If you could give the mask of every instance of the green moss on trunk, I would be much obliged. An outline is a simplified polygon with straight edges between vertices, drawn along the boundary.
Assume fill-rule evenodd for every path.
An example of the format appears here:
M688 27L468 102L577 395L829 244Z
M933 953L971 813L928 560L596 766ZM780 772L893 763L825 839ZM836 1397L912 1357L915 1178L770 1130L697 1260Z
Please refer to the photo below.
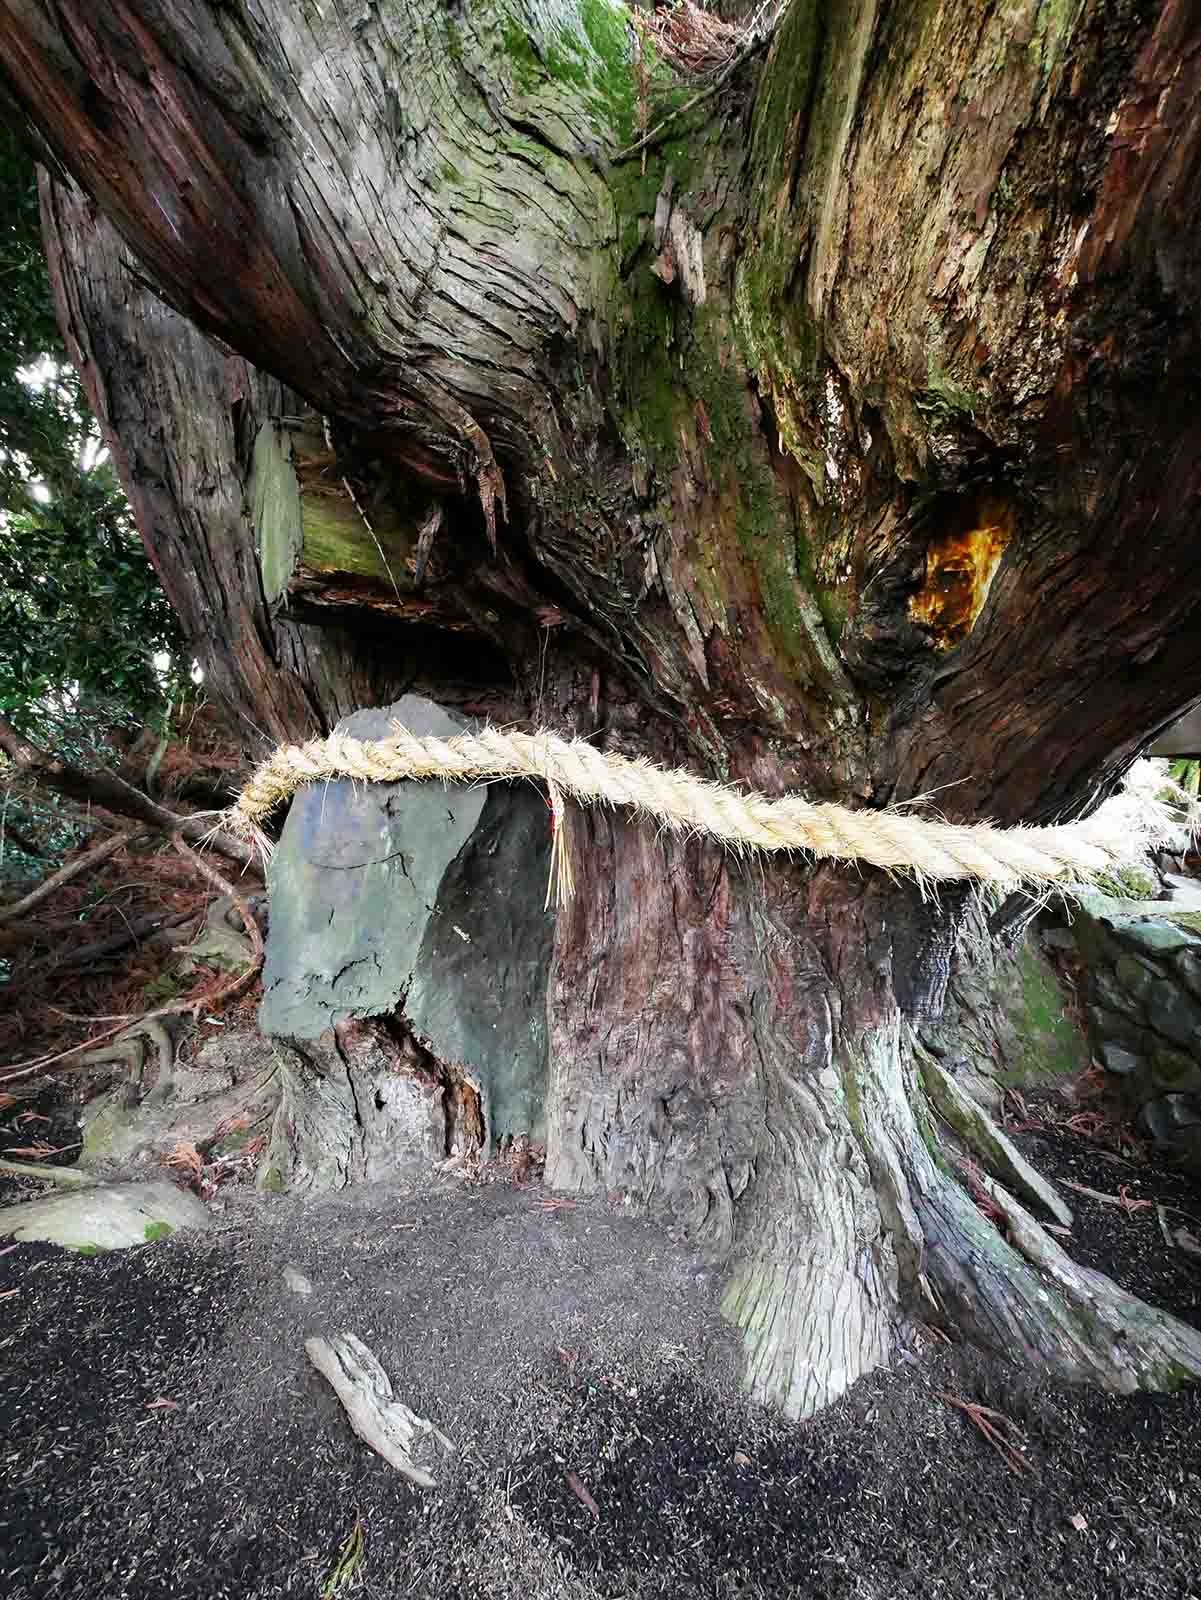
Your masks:
M299 488L286 436L271 422L262 424L255 439L249 486L249 497L253 510L258 555L264 593L268 604L272 605L281 598L294 571L302 543L302 518Z
M1017 960L1021 977L1022 1015L1015 1020L1023 1048L1020 1057L997 1076L1003 1084L1020 1084L1079 1072L1088 1065L1088 1049L1080 1029L1065 1013L1063 992L1047 964L1029 944L1024 944L1018 952Z
M726 321L703 308L691 317L680 301L644 268L634 279L633 292L623 306L625 321L618 348L621 426L630 447L650 462L665 483L681 463L700 464L712 493L715 514L698 522L699 566L719 588L727 533L755 577L767 626L783 665L805 681L814 677L812 634L825 618L804 540L798 539L794 507L770 463L767 446L755 423L747 377ZM715 594L719 615L732 595ZM829 610L835 631L841 620L835 605Z

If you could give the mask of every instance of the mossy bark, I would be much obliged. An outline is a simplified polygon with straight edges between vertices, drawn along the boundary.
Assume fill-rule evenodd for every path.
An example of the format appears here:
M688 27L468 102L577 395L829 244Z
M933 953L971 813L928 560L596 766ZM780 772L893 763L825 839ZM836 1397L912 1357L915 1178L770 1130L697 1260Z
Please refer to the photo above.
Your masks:
M1087 811L1140 743L1188 703L1201 666L1194 546L1200 482L1201 113L1189 88L1201 24L1184 0L792 2L771 41L686 114L691 87L658 62L643 93L622 0L401 0L365 10L151 0L12 0L0 6L0 72L58 175L44 186L47 235L64 329L129 488L145 539L217 692L250 735L299 736L414 687L483 716L586 734L609 746L753 784L872 805L934 790L950 816L1033 822ZM885 1356L895 1320L940 1300L976 1331L1082 1377L1105 1373L1058 1337L1081 1279L1047 1288L1046 1337L1020 1333L1041 1304L1026 1264L985 1223L947 1174L907 1043L909 1027L938 1006L961 902L794 864L764 874L600 815L574 828L580 898L560 917L549 984L551 1172L561 1182L620 1189L728 1255L758 1390L803 1411ZM293 459L303 538L265 537L252 462L265 427L311 441L308 463ZM643 156L622 156L644 121L678 113Z

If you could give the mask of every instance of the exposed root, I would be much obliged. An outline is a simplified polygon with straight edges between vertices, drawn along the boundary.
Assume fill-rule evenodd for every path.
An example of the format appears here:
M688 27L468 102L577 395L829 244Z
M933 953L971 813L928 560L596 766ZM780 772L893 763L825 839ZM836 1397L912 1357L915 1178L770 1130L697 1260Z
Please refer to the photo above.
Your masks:
M922 1081L933 1105L957 1135L965 1142L987 1169L1027 1199L1047 1210L1062 1227L1072 1227L1072 1214L1053 1187L1026 1159L988 1115L949 1075L937 1060L914 1041L914 1050L920 1065Z
M1020 1356L1064 1382L1091 1383L1111 1392L1170 1391L1201 1377L1201 1333L1121 1289L1104 1275L1075 1263L1018 1201L992 1179L982 1178L986 1193L1002 1214L1007 1238L986 1222L959 1187L932 1169L917 1203L927 1245L927 1270L951 1319L976 1341L1005 1357Z

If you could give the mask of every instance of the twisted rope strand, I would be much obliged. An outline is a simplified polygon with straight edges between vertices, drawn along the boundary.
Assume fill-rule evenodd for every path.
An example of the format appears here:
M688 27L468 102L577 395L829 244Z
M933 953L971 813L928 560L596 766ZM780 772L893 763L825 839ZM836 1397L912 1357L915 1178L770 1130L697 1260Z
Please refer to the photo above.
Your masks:
M603 752L583 740L566 740L545 730L532 735L493 728L447 738L416 736L397 723L392 737L368 742L337 734L299 746L281 747L256 770L229 814L229 826L244 836L262 838L262 824L274 807L306 783L339 778L390 783L407 779L471 782L518 778L540 781L548 787L557 829L564 823L563 799L627 808L671 831L703 833L736 850L805 851L817 858L863 862L890 871L909 870L930 881L975 880L1007 886L1080 882L1141 859L1148 849L1175 836L1180 822L1158 796L1165 780L1135 768L1125 788L1083 822L1064 826L998 828L989 823L953 824L906 810L865 811L790 795L773 799L651 764L650 760ZM557 838L558 872L569 871L564 839Z

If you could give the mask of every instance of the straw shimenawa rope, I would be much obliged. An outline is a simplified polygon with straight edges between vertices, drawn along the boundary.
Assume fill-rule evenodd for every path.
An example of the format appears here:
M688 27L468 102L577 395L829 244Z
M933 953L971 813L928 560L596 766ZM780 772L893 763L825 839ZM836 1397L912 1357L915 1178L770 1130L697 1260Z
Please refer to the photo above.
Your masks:
M996 827L988 823L953 824L911 811L860 811L790 795L774 799L600 750L581 740L566 740L544 730L532 735L493 728L451 737L418 737L397 723L391 738L368 742L337 734L299 746L283 746L258 768L229 813L229 827L266 845L262 824L274 807L308 782L346 778L372 782L433 779L466 783L516 778L534 779L546 785L556 828L551 880L565 899L571 892L564 799L625 807L673 832L704 834L738 851L805 851L818 858L869 864L890 871L911 871L924 881L975 880L1007 886L1082 883L1142 859L1150 848L1179 836L1180 821L1159 795L1169 785L1147 762L1135 765L1123 789L1086 820L1067 825Z

